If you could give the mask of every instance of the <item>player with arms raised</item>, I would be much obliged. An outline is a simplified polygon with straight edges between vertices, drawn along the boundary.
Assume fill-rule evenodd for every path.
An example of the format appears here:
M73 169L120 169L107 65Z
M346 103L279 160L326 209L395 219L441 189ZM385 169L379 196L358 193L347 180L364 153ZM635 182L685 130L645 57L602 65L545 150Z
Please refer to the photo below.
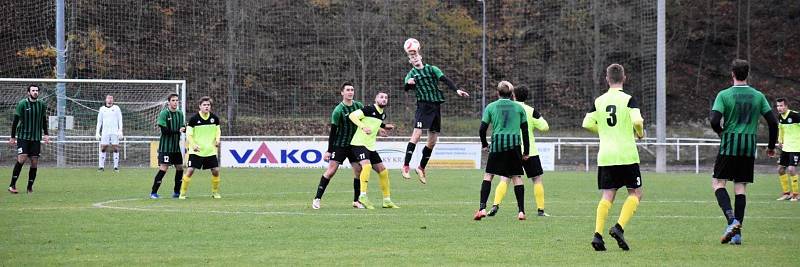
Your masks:
M402 170L402 177L410 179L410 162L423 129L428 129L427 145L422 149L422 157L419 165L415 170L421 183L426 184L427 178L425 170L441 130L441 105L444 101L444 96L438 85L440 81L444 82L449 88L460 96L465 97L470 96L467 92L461 89L436 66L423 64L420 52L420 42L410 37L404 44L404 48L413 67L404 78L404 91L415 90L417 102L414 125L414 129L407 147Z
M107 95L105 101L105 105L98 110L95 139L100 141L99 166L98 171L103 171L106 159L106 156L110 149L113 154L113 165L115 173L119 171L119 140L122 139L123 133L123 122L120 108L116 105L114 105L114 97L111 95Z

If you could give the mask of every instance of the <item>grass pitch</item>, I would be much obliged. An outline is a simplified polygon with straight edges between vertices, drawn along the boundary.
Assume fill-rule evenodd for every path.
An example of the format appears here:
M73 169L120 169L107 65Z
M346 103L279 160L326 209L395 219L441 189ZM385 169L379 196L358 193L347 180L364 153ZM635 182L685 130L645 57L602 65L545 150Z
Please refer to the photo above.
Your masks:
M530 181L526 181L526 206L529 216L527 221L516 221L516 203L511 189L498 215L476 222L471 218L478 205L481 170L429 170L429 185L422 185L415 180L404 181L397 170L391 172L392 198L402 209L355 210L350 207L352 199L352 171L343 168L330 183L319 211L310 207L322 169L222 169L222 199L210 199L210 173L198 172L193 179L188 200L169 199L174 171L170 170L160 191L163 199L147 199L155 169L123 169L121 173L98 173L93 170L43 168L39 173L34 195L0 193L0 266L78 265L355 265L493 265L557 265L584 266L635 265L706 266L720 264L773 266L797 265L796 248L800 241L800 203L774 201L780 191L774 174L759 175L749 191L742 246L720 245L718 239L725 224L710 188L709 175L644 173L644 199L625 232L632 251L622 252L610 236L604 234L609 252L594 252L590 245L598 194L594 172L549 172L544 175L548 218L536 217ZM621 191L607 221L607 228L614 224L626 194ZM379 205L380 192L375 173L370 188L371 200ZM23 190L27 179L27 166L17 186ZM11 173L6 167L0 173Z

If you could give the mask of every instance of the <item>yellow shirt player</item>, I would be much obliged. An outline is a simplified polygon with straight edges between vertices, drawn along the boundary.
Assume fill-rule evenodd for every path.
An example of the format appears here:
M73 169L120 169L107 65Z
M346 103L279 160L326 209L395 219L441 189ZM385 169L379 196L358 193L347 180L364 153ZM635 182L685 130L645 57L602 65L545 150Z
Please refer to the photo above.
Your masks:
M786 99L779 97L776 101L776 109L780 115L779 119L779 127L778 146L781 150L778 172L783 194L776 200L787 200L796 201L800 200L800 193L797 173L796 168L800 159L800 113L789 109ZM790 176L791 178L791 193L790 190Z
M212 101L210 97L205 96L201 98L198 113L191 117L188 121L186 146L189 154L188 164L188 169L183 178L180 191L179 199L186 199L188 189L193 173L195 169L210 169L212 174L211 185L211 194L212 198L217 199L221 198L219 191L220 182L219 163L217 156L221 133L220 120L215 114L211 113Z
M360 189L359 202L368 209L374 209L373 205L369 200L367 194L367 187L370 176L370 170L371 168L378 172L380 185L383 195L382 208L401 208L391 201L390 192L389 174L375 148L377 136L381 128L390 130L395 127L391 124L383 124L386 117L384 109L388 103L388 93L380 92L376 95L374 105L367 106L348 115L348 118L358 127L350 143L352 147L352 151L362 168L360 175Z
M642 183L639 166L639 157L635 139L644 137L642 116L635 100L629 95L623 92L623 84L626 78L623 67L618 64L612 64L606 68L606 80L609 85L608 91L596 99L583 120L582 127L599 135L600 146L597 158L598 171L597 184L602 193L602 197L597 207L595 231L591 245L597 252L606 250L601 232L605 226L605 221L618 189L625 185L629 195L622 207L617 224L609 229L609 234L615 238L620 248L629 251L629 247L623 236L624 229L636 210L642 193Z
M528 89L524 87L519 87L514 89L514 98L517 104L521 106L525 112L530 147L528 159L523 160L523 168L528 178L531 178L534 184L534 192L537 208L537 216L550 216L544 210L544 189L541 176L543 171L537 147L535 142L534 129L543 132L549 131L549 125L539 112L532 107L524 103L528 98ZM509 177L501 177L501 181L497 186L495 190L494 203L487 216L493 216L497 213L508 188Z

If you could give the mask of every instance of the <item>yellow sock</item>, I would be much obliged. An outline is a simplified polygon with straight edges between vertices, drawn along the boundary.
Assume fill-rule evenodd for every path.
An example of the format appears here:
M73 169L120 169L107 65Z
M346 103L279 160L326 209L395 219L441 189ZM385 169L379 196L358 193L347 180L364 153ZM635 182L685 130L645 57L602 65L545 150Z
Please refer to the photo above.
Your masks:
M181 195L185 195L188 190L189 185L191 180L191 177L184 175L182 179L181 187L180 189L180 193Z
M800 193L800 186L798 183L798 175L793 175L795 176L791 176L792 186L791 185L792 191L795 195L796 194Z
M501 180L495 189L495 192L493 205L500 205L507 192L509 182Z
M602 198L598 204L598 205L596 213L596 223L595 232L598 233L602 234L605 227L605 221L610 209L612 205L612 203L607 200L603 199Z
M538 184L534 184L534 192L536 203L537 209L541 210L545 210L544 193L544 189L543 184L539 183Z
M211 183L212 189L212 193L217 193L219 192L220 182L220 177L219 175L215 176L212 175Z
M784 193L788 193L789 191L789 183L788 174L782 174L784 175L779 175L779 178L783 194Z
M638 206L639 202L638 197L634 196L629 196L624 203L618 220L618 224L623 227L623 231L625 229L627 224L630 220L634 214Z
M362 169L359 176L360 180L360 192L364 195L367 191L368 180L369 180L371 169L371 164L365 164L367 165L362 165Z
M390 190L389 173L388 169L385 169L379 173L379 181L381 190L384 198L389 198L390 196Z

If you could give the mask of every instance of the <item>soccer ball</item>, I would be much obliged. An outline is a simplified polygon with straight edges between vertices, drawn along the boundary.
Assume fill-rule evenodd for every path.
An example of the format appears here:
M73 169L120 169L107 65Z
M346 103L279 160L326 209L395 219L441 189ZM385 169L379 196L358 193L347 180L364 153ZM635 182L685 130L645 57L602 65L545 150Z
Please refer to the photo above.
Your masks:
M420 42L416 39L412 38L410 38L405 41L403 46L405 51L408 53L410 53L410 51L414 51L419 52L419 50L421 46Z

